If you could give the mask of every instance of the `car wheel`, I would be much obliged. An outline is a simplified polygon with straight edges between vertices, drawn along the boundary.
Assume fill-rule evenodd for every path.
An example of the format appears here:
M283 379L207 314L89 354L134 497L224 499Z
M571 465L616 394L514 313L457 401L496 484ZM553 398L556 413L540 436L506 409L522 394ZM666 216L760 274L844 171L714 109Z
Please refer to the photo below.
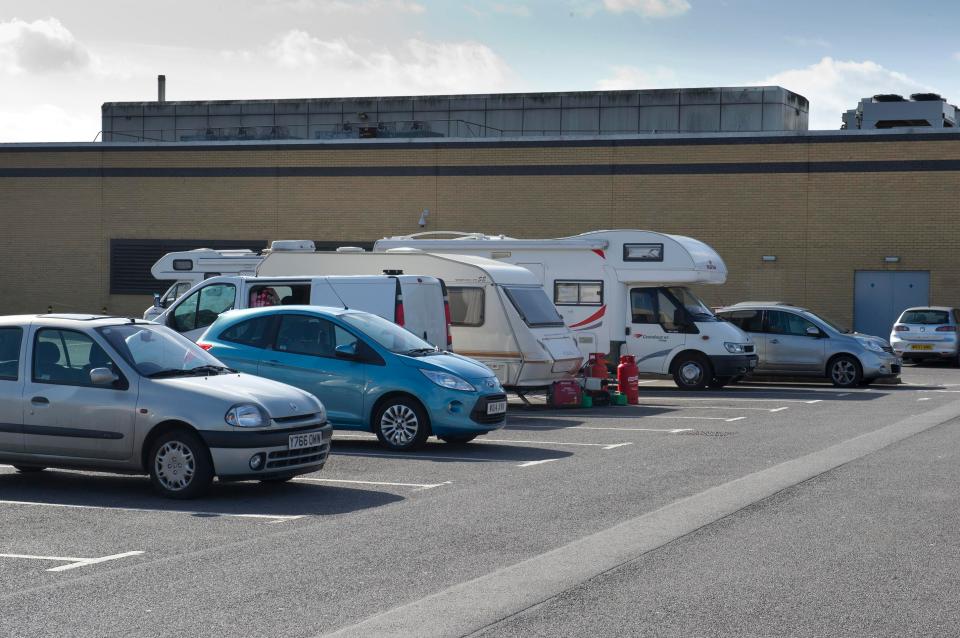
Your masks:
M713 377L708 384L710 388L720 389L731 383L733 381L733 377L727 376L720 376L718 377Z
M398 451L406 451L419 449L430 435L430 427L425 413L421 406L413 400L405 397L397 397L388 400L383 403L377 412L374 419L374 429L378 439L387 448Z
M213 467L207 447L196 434L185 430L176 430L162 435L153 443L148 458L150 476L155 489L164 497L178 499L187 499L194 498L204 493L211 485L214 475Z
M468 443L477 437L476 433L471 435L445 435L437 437L443 441L449 444L455 444L460 445Z
M18 473L35 473L40 472L47 469L43 466L12 465Z
M846 388L855 387L860 384L862 377L862 369L858 360L854 357L847 355L840 355L832 360L828 367L828 374L830 379L835 386Z
M673 375L675 383L682 390L703 390L713 378L712 368L708 360L700 354L683 354L675 362L673 368Z

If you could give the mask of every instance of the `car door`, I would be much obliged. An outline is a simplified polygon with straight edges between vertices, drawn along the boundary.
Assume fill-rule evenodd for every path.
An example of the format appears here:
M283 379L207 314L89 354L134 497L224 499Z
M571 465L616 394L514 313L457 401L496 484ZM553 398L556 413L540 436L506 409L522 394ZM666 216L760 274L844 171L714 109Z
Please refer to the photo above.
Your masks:
M627 353L635 356L640 372L665 373L667 357L674 349L684 345L686 338L686 328L676 323L679 307L662 288L633 288L629 290L630 302L626 339Z
M336 345L344 345L358 341L357 337L324 318L303 314L281 314L271 349L263 351L259 371L262 376L293 385L313 394L324 404L330 421L336 425L359 425L364 423L364 398L366 386L366 364L356 360L337 358L335 352Z
M767 310L766 315L766 331L765 358L770 369L775 371L784 372L822 373L825 365L824 357L826 341L821 330L810 321L795 313L783 310ZM815 328L817 335L812 335L807 333L808 328Z
M26 452L72 458L124 460L132 457L134 444L134 425L137 394L136 387L131 387L120 368L101 346L89 334L69 329L38 327L33 334L29 376L25 380L23 397L24 419L24 444ZM89 375L91 368L110 368L120 378L116 384L104 386L93 385Z
M759 359L757 368L762 369L765 364L766 335L763 332L763 311L759 309L745 309L741 310L728 310L718 314L719 317L732 323L748 334L754 342L755 351Z
M168 317L168 326L195 342L203 333L222 313L237 307L237 287L230 283L213 283L199 289L177 303Z
M24 381L21 363L23 346L23 328L16 326L0 327L0 452L23 452L23 406L22 401Z

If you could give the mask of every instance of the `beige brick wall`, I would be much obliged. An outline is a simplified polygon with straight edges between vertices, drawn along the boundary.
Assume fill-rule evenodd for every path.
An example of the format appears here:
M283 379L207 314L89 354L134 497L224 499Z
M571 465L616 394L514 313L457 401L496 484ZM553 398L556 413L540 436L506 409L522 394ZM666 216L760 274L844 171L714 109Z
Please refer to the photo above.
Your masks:
M700 290L711 304L731 303L746 299L779 299L807 305L845 322L852 323L854 271L889 269L881 260L886 254L902 257L895 269L931 271L931 303L960 305L960 264L951 242L960 206L960 174L953 172L849 173L774 174L415 177L0 177L0 204L5 262L0 284L0 313L41 312L48 308L140 314L150 298L109 294L109 239L114 238L171 238L373 240L388 234L415 232L421 208L430 208L429 229L485 231L523 237L554 237L603 228L641 228L692 235L714 246L731 269L728 284ZM229 151L213 149L167 151L49 150L11 152L0 147L0 170L117 167L437 166L730 163L946 159L960 159L960 141L888 141L819 143L497 148L444 148L442 144L400 148ZM762 263L761 255L777 255L775 263Z

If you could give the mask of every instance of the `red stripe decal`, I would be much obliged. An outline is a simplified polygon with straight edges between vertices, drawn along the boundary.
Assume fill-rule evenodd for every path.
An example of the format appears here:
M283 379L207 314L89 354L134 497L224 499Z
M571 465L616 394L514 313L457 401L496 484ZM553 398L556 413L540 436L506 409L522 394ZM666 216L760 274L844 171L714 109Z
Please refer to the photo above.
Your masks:
M583 326L600 318L604 315L606 308L604 304L599 310L587 318L575 324L568 326L571 328L575 328Z
M593 252L600 256L600 257L605 259L605 255L604 250L600 249L592 249L592 253Z

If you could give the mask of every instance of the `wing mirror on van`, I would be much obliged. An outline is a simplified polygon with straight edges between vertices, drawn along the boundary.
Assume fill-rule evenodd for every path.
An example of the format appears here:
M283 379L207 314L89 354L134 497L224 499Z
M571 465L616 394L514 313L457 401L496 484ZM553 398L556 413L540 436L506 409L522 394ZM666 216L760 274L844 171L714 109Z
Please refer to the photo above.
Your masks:
M813 326L808 326L805 331L808 336L820 338L822 335L821 331L818 328Z
M104 367L90 369L89 375L91 383L97 386L107 386L113 384L120 379L115 373L108 368Z
M157 309L162 309L163 306L160 293L153 293L153 307Z
M352 342L352 343L335 346L335 355L337 358L348 359L358 359L358 353L357 342Z

